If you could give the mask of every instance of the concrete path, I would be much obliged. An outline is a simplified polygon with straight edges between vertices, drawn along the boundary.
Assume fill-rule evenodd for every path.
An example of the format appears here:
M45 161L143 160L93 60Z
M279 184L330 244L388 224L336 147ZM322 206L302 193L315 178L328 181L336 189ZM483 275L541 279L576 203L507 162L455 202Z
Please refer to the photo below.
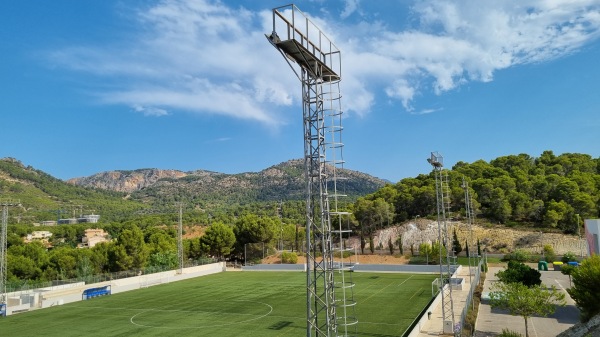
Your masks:
M569 288L569 277L563 274L559 271L541 271L543 284L548 286L553 285L565 293L567 304L565 307L558 307L555 313L547 317L533 317L528 320L529 332L529 337L553 337L579 322L579 311L565 289ZM495 274L499 271L505 269L502 267L490 267L485 279L481 305L479 307L478 317L476 323L476 331L474 336L479 337L496 336L505 328L518 332L525 336L525 323L523 318L519 316L512 316L506 311L495 309L492 310L489 304L488 295L492 284L497 281Z
M455 276L464 279L462 290L452 290L452 294L454 317L454 322L459 322L461 314L465 306L471 284L469 278L469 268L463 266ZM441 336L443 331L443 318L442 303L441 302L431 311L432 313L429 320L426 321L418 335L419 337L434 336Z

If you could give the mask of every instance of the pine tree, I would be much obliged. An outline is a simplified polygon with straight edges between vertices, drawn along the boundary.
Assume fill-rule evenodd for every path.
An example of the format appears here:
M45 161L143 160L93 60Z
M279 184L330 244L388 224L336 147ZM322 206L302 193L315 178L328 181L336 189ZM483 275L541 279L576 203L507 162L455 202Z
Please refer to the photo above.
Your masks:
M456 231L456 229L455 227L453 234L453 241L452 245L454 254L457 255L463 250L459 240L458 239Z

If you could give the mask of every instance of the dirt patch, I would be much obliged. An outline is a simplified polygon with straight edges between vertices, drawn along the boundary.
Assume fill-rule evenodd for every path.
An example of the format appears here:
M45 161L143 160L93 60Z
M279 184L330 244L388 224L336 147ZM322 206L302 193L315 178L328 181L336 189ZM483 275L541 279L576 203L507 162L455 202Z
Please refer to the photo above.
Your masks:
M355 255L348 258L344 259L344 262L357 262L360 264L407 264L409 260L406 257L398 255L390 256L392 255L383 255L374 254L370 255ZM281 264L281 255L274 255L264 258L261 263L268 264ZM298 256L298 260L297 264L305 264L307 259L303 256ZM335 260L338 261L337 257Z
M204 226L197 225L195 226L183 226L184 233L183 238L186 239L190 239L199 237L203 235L205 230Z

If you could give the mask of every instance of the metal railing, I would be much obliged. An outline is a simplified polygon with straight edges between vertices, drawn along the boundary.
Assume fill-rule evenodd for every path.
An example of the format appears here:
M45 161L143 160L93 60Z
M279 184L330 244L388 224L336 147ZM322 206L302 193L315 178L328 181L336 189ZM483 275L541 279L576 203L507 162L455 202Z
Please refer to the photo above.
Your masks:
M473 300L473 296L476 289L479 284L480 280L482 267L484 263L484 258L480 258L479 262L477 266L470 267L468 268L472 268L471 273L475 268L475 272L471 281L469 292L466 299L465 305L461 313L460 318L455 327L455 335L462 336L463 327Z

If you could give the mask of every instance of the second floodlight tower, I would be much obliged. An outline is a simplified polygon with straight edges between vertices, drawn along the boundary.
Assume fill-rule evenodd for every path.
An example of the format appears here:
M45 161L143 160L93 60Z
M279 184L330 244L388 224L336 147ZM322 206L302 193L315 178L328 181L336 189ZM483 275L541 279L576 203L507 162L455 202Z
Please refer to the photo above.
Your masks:
M339 192L338 184L343 164L341 130L341 119L342 115L340 86L341 76L341 53L332 41L302 12L295 5L287 5L273 9L273 29L270 35L266 35L269 41L281 54L302 83L304 151L306 190L307 322L307 336L348 336L351 329L355 329L357 321L354 314L353 285L350 274L345 272L352 266L342 260L334 261L334 255L344 256L341 251L348 249L343 243L344 236L349 234L349 228L342 228L348 213L338 209L338 198L345 196Z
M430 158L426 160L432 165L435 177L437 213L438 230L440 275L440 289L442 297L443 331L444 334L450 334L454 333L454 319L451 277L452 273L450 260L451 244L448 233L447 224L447 209L449 213L450 197L448 179L447 175L443 175L443 158L441 154L437 152L431 152ZM446 270L444 271L444 265Z

